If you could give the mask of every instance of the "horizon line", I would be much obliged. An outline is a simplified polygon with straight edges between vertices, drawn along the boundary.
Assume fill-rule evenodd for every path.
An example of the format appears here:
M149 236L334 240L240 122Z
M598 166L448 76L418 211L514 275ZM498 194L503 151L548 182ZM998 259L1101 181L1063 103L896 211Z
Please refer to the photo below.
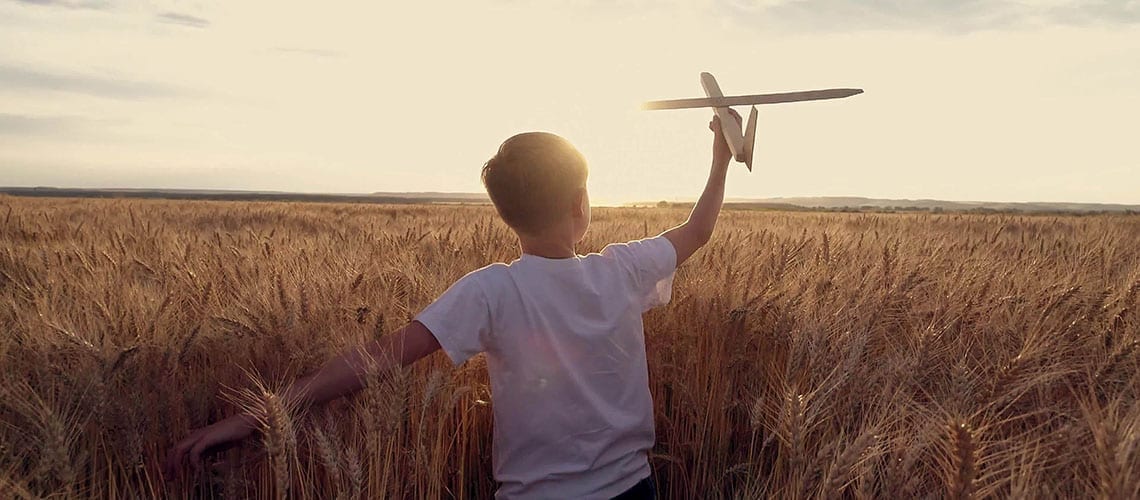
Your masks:
M221 188L183 188L121 187L65 187L36 185L38 186L0 186L0 194L18 195L22 192L45 192L58 191L69 192L160 194L164 193L181 194L240 194L281 196L362 198L387 196L398 197L480 198L490 202L487 192L443 191L378 191L358 193L344 192L318 192ZM1118 207L1124 209L1140 209L1140 203L1068 201L1013 201L991 200L962 200L931 198L884 198L859 195L796 195L771 197L725 197L724 203L749 203L780 202L786 200L826 200L849 199L882 202L952 203L970 205L998 204L1003 205L1076 205ZM594 206L610 206L615 207L659 203L663 201L669 203L693 203L697 198L673 198L641 199L617 202L602 198ZM854 208L859 205L846 205Z

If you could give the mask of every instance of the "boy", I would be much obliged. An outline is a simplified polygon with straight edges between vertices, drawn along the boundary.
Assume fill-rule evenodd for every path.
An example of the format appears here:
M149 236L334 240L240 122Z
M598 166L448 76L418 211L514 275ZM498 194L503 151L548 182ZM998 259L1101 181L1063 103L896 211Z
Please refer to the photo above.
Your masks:
M411 364L441 348L457 366L478 352L486 352L493 399L494 422L493 471L499 486L497 498L653 498L656 494L646 453L654 446L653 406L648 384L642 313L669 301L673 271L711 238L723 200L725 178L731 155L722 134L718 119L708 124L714 135L711 173L704 191L686 222L653 238L606 246L600 254L576 255L575 246L584 236L590 221L586 160L568 141L549 133L524 133L509 138L483 167L482 180L499 215L517 234L523 255L510 264L493 264L464 276L399 332L332 359L316 373L294 382L282 397L301 406L319 404L358 391L363 386L357 368L367 366L365 356L379 360L382 370ZM188 461L196 468L204 451L236 443L251 435L255 426L250 415L239 414L191 433L170 451L165 465L169 475Z

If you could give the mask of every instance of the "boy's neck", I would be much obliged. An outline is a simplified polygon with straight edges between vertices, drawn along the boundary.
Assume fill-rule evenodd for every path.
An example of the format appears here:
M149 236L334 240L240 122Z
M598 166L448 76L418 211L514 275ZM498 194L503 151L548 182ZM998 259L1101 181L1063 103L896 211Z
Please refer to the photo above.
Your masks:
M575 244L571 241L564 238L555 238L540 236L530 236L519 234L519 240L521 249L523 253L550 259L559 259L575 257L577 255L575 251Z

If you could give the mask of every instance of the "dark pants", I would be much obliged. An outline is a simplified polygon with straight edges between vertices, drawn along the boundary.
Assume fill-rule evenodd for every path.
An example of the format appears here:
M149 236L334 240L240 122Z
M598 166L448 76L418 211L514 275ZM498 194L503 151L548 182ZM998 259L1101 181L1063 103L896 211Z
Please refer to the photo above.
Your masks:
M629 489L614 498L614 500L655 500L657 496L656 493L656 488L652 474L639 482Z

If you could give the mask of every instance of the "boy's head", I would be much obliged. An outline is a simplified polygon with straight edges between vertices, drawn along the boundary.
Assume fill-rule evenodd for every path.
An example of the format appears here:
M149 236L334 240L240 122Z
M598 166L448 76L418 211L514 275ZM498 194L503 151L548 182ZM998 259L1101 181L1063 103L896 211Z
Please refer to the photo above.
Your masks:
M542 132L529 132L512 136L503 143L496 154L482 168L482 179L493 204L504 221L518 233L534 236L541 235L549 229L571 220L575 223L576 238L581 238L589 222L589 209L586 183L588 172L585 158L573 145L558 135Z

